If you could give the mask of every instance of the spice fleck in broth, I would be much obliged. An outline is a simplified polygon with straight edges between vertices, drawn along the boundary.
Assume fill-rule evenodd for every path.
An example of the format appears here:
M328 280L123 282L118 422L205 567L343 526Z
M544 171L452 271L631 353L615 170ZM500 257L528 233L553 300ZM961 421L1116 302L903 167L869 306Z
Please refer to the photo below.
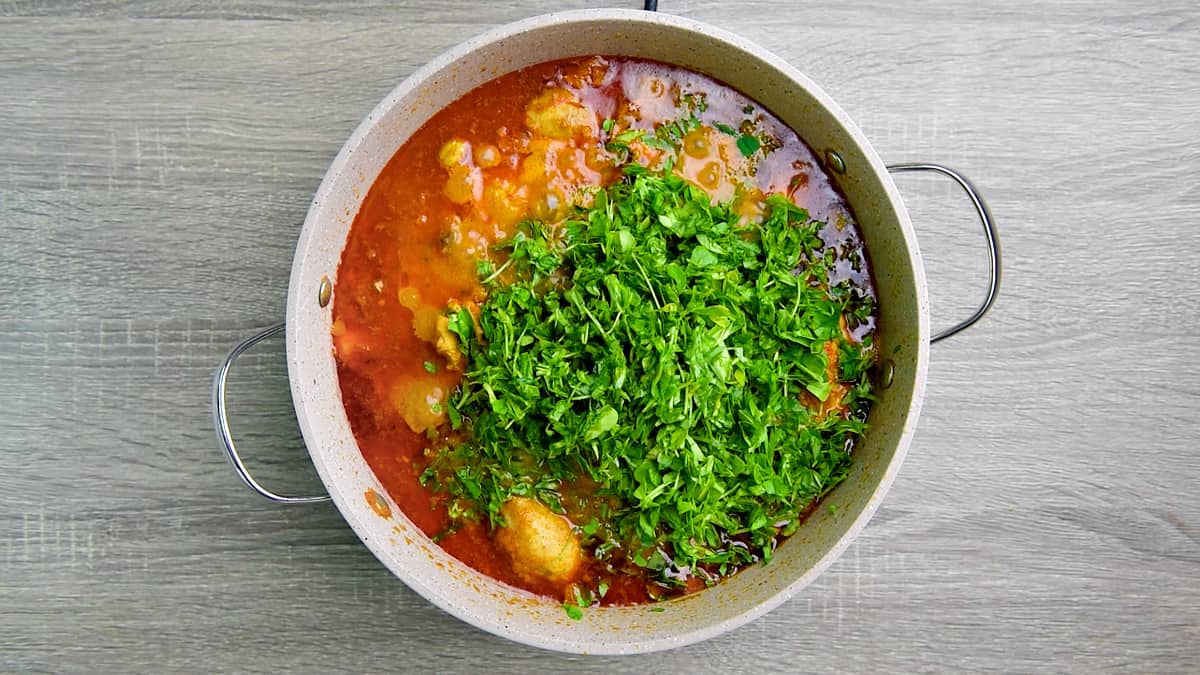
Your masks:
M367 194L343 251L333 309L335 355L348 418L366 461L405 515L453 556L495 579L561 600L573 617L588 605L651 602L702 589L750 564L768 561L773 550L845 475L871 399L866 370L874 360L875 300L865 253L851 211L800 138L756 103L703 75L660 63L634 59L594 57L539 64L484 84L435 115L391 159Z

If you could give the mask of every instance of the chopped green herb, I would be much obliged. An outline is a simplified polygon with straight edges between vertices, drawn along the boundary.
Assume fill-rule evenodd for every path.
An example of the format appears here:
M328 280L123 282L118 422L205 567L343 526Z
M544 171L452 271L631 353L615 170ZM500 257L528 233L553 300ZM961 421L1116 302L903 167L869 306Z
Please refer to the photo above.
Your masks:
M746 157L750 157L761 148L761 143L755 136L748 134L743 134L737 138L736 144L741 153Z
M638 129L628 129L617 134L613 140L617 143L627 144L640 139L645 135L645 131Z
M707 110L707 104L702 95L688 94L683 97L681 104L682 113L680 118L658 124L652 132L636 128L627 129L617 132L605 145L605 149L613 154L618 166L625 164L630 158L630 145L638 141L647 147L663 151L663 155L656 169L668 173L677 163L682 139L689 133L701 127L700 114ZM605 134L611 134L616 128L616 120L609 118L603 121L601 126Z
M438 369L437 365L430 361L425 361L423 365L424 369L429 373L437 373Z
M580 621L583 617L583 610L578 606L570 602L562 604L562 606L569 618L575 621Z
M589 607L596 602L596 598L591 591L578 584L571 585L574 598L574 604L581 609Z
M768 197L762 221L746 223L726 204L713 204L706 193L675 175L628 163L622 181L594 193L593 203L554 228L531 220L497 249L506 262L483 278L488 295L476 321L467 310L449 311L450 326L467 359L464 381L447 406L452 426L469 430L464 439L435 449L421 481L451 495L452 519L488 518L498 524L500 506L513 495L535 496L561 514L559 487L581 478L593 484L606 503L605 523L588 523L578 529L600 551L620 551L668 587L698 569L711 569L711 578L749 562L769 559L778 538L793 532L804 510L847 476L851 443L865 428L861 413L871 394L865 375L874 355L868 340L859 345L843 339L840 322L861 299L830 289L829 270L834 263L819 236L823 224L782 196ZM700 122L691 118L656 130L653 138L674 143ZM819 414L807 400L827 401L837 387L847 414ZM563 609L575 620L595 598L578 596ZM649 138L642 130L618 132L612 143ZM831 368L828 343L837 345L838 368ZM502 285L497 278L507 268L516 280Z
M719 131L725 134L732 136L739 136L739 132L734 128L726 124L719 122L715 122L714 127Z

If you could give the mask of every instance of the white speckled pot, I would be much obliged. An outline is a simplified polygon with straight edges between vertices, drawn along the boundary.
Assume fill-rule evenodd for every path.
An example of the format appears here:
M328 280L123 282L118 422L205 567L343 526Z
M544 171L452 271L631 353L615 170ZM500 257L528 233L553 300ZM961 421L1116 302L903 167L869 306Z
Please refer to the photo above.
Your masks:
M743 39L707 25L669 15L625 10L586 10L545 15L498 28L444 53L398 86L363 121L334 160L316 194L300 236L290 281L286 325L288 362L293 398L303 436L319 475L346 520L382 563L414 590L449 613L494 634L547 649L596 654L645 652L682 646L721 634L764 614L797 593L828 567L867 524L897 473L914 430L923 394L929 345L927 296L923 268L907 212L883 163L841 108L810 80L783 61ZM757 100L794 129L820 156L832 149L844 159L845 173L835 178L858 218L871 256L881 308L881 352L895 360L894 381L870 412L870 431L858 446L850 477L825 499L830 508L819 508L766 566L754 566L711 589L654 607L589 608L580 622L569 619L558 602L503 585L456 561L421 533L389 499L360 454L343 409L333 354L330 307L317 302L323 276L335 281L340 255L359 204L390 156L436 111L485 81L537 62L591 54L628 55L678 64L714 76ZM390 504L390 515L384 518L368 501L374 493Z

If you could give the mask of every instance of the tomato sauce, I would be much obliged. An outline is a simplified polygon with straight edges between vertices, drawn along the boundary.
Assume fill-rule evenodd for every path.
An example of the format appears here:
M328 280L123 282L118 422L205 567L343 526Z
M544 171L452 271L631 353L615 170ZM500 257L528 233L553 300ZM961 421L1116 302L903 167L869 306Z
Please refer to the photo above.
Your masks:
M494 543L486 523L468 523L451 532L447 499L420 484L427 453L447 434L443 406L461 379L451 352L438 347L446 332L438 317L449 303L482 302L475 262L492 256L489 246L511 236L522 218L561 219L584 187L606 184L620 177L604 148L604 120L615 119L625 128L652 129L677 118L690 100L702 99L706 106L695 112L704 126L686 136L675 171L719 200L730 200L747 219L759 214L766 194L785 194L827 224L821 235L827 246L847 253L838 271L870 292L866 260L849 209L801 138L753 101L704 75L663 64L635 59L592 57L536 65L486 83L440 111L402 146L372 185L354 221L341 260L333 306L335 355L346 411L363 456L393 500L416 525L452 555L485 574L531 591L562 598L563 585L521 577ZM611 576L604 604L642 603L655 598L643 578ZM737 134L752 133L771 146L759 162L751 163L736 145ZM656 149L642 145L632 148L646 164L655 160ZM583 574L602 574L595 565ZM854 327L865 333L872 325Z

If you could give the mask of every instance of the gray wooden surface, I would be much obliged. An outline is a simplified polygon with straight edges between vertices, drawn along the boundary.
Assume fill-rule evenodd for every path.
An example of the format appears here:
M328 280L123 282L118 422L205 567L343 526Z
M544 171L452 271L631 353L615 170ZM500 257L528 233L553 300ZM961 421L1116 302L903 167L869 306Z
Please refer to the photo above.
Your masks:
M724 637L679 651L621 659L570 657L525 648L479 632L425 603L378 564L329 505L287 508L266 503L240 485L216 445L209 420L209 376L232 342L281 317L293 246L312 192L345 137L391 87L438 52L486 28L551 9L590 6L588 2L363 1L296 5L276 0L0 2L0 632L0 671L294 671L483 670L495 672L748 672L1055 671L1195 672L1200 669L1200 13L1194 2L831 2L663 0L661 8L750 36L819 81L855 117L886 161L937 160L959 167L983 188L1002 230L1006 267L1001 299L983 324L934 348L925 411L908 460L882 509L858 541L817 583L770 615ZM280 343L248 355L233 381L234 426L262 478L282 490L319 491L292 418ZM965 313L982 292L983 246L963 199L942 181L901 178L927 261L936 323L946 325Z

